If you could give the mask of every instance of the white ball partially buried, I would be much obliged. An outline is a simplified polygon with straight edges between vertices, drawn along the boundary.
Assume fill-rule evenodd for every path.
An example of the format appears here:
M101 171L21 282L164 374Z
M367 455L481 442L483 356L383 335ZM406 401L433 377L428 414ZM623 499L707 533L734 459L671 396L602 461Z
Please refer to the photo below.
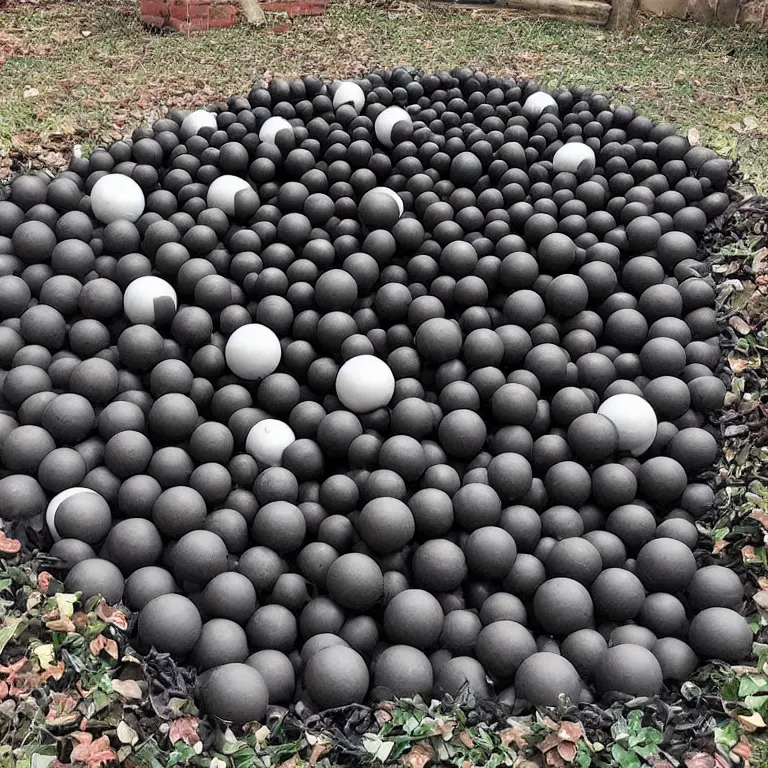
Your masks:
M338 87L333 95L333 107L335 109L344 104L351 104L355 109L357 113L361 112L365 104L365 95L361 87L356 83L349 81L344 81Z
M180 130L181 138L184 140L196 135L203 128L208 127L216 130L218 126L217 118L215 113L204 109L200 109L192 112L183 119Z
M129 320L135 324L142 324L153 325L159 322L168 322L174 315L178 305L176 291L167 281L155 276L142 276L129 283L125 290L124 297L124 311Z
M374 125L375 134L380 143L389 148L393 147L392 132L397 123L402 121L412 125L412 118L406 110L400 107L394 106L385 108L376 118Z
M575 174L578 172L590 176L595 172L596 162L595 152L586 144L580 141L573 141L565 144L556 151L552 160L554 173L567 172Z
M218 208L232 218L235 214L235 202L236 196L240 191L252 189L251 185L244 179L233 175L222 175L214 180L209 186L206 201L209 208Z
M610 397L602 403L598 409L597 413L609 419L615 426L619 436L618 450L630 452L634 456L638 456L646 452L655 439L658 424L656 414L652 406L643 398L637 395L628 393L622 393Z
M522 106L522 114L530 120L537 120L546 110L556 114L558 113L557 103L553 97L544 91L536 91L527 98Z
M256 423L250 430L247 436L245 446L246 450L257 462L270 466L281 466L283 454L287 447L295 441L295 434L288 424L275 419L265 419Z
M225 348L225 360L231 371L242 379L256 381L270 374L278 367L282 355L282 351L279 339L271 329L261 324L254 323L245 325L238 328L233 332L227 341Z
M284 130L293 131L291 124L285 118L278 116L268 117L262 125L259 131L259 138L261 142L274 144L278 133Z
M98 495L96 492L89 488L83 487L73 487L60 492L52 498L47 507L46 512L46 523L49 530L54 541L58 541L62 538L55 526L55 516L59 506L65 500L79 493L90 493Z
M343 405L351 411L362 414L387 405L393 396L395 388L395 378L389 366L381 359L372 355L360 355L350 359L342 365L338 372L336 380L336 393Z
M143 214L145 206L145 198L142 189L132 178L121 173L111 173L98 178L91 191L91 206L93 213L102 223L106 224L123 219L134 223Z

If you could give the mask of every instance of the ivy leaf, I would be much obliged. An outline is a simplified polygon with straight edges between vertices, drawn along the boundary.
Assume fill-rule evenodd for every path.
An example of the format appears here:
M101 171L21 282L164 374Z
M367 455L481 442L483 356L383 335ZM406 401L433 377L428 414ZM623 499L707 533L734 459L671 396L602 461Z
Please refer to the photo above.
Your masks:
M20 617L10 622L0 630L0 653L2 652L7 644L14 636L19 626L23 621Z
M639 757L634 751L630 752L620 745L618 744L614 744L611 749L611 753L614 759L621 768L641 768L642 764Z
M128 680L112 679L112 688L124 698L141 700L143 696L141 688L136 680Z

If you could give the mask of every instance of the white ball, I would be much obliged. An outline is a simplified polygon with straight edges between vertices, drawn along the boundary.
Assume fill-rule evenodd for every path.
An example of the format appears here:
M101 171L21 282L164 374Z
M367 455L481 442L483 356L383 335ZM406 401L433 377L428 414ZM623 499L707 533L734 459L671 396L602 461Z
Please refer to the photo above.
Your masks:
M295 439L295 434L288 424L275 419L265 419L253 425L246 438L246 450L257 462L271 466L281 466L283 454L286 449Z
M54 541L58 541L62 538L55 526L55 516L59 506L66 499L79 493L93 493L99 495L90 488L82 487L73 487L60 492L52 498L47 507L46 512L46 523Z
M527 98L522 107L522 114L530 120L536 120L547 108L554 107L556 115L558 112L557 104L553 97L543 91L536 91Z
M404 121L412 125L412 118L406 110L400 107L392 106L383 110L376 118L374 125L375 134L379 142L387 147L393 147L392 134L392 130L397 122Z
M98 179L91 191L91 205L93 213L102 223L106 224L119 220L134 222L143 214L145 206L145 198L141 187L131 178L121 173L110 173Z
M352 104L358 114L361 112L365 104L365 95L361 87L356 83L350 81L346 81L341 83L335 92L333 98L333 107L335 109L344 104Z
M266 326L254 323L241 326L234 331L227 341L225 348L225 360L231 371L240 378L248 380L258 380L270 374L278 367L282 355L282 351L279 339L273 331Z
M634 394L622 393L608 398L599 407L597 413L609 419L615 426L619 435L618 450L623 451L628 451L634 456L638 456L644 453L652 444L656 435L658 422L654 409L644 398Z
M355 413L366 413L387 405L393 396L395 388L395 378L389 366L381 359L372 355L360 355L350 359L342 365L338 372L336 380L336 392L339 399L346 408Z
M291 125L284 117L274 116L267 119L262 125L259 131L259 140L266 143L275 143L277 134L282 130L294 131Z
M183 119L180 130L181 138L185 140L198 134L199 130L205 127L209 127L215 130L218 128L217 118L215 113L204 109L200 109L192 112Z
M370 190L371 194L379 193L380 194L384 194L392 198L398 206L401 217L404 211L404 203L401 197L391 188L381 186L383 187L376 187Z
M125 314L132 323L139 324L153 325L157 318L158 302L172 302L173 310L169 314L174 314L178 305L176 291L167 281L155 276L142 276L129 283L125 290L124 297L124 306ZM170 311L170 303L167 307Z
M206 201L209 208L218 208L231 217L235 215L235 198L238 192L248 189L251 189L251 185L245 180L237 176L231 175L223 175L218 177L210 184L207 195Z
M580 141L568 142L555 152L553 159L553 168L555 173L566 172L575 174L580 171L590 176L594 173L596 165L596 159L594 151L586 144Z

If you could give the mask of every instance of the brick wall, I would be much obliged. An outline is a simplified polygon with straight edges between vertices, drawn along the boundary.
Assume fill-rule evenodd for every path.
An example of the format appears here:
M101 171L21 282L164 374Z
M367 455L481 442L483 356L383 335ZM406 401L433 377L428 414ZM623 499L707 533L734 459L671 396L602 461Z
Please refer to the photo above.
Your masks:
M639 10L646 13L677 18L690 18L703 23L715 21L728 25L734 24L755 25L768 28L768 0L639 0Z
M231 26L236 22L239 6L234 3L215 0L140 0L140 15L142 23L161 29L172 29L176 31L187 33Z

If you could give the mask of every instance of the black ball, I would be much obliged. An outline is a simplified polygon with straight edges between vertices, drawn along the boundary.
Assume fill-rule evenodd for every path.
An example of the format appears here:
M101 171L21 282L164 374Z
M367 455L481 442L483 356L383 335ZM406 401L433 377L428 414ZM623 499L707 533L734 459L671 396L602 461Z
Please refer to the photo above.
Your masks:
M600 693L614 691L633 696L655 696L660 692L663 682L663 673L660 664L651 651L640 646L625 643L609 648L603 656L601 664L597 671L595 678L596 687Z
M579 674L573 665L565 657L549 652L536 652L521 663L515 676L515 688L517 696L535 705L542 706L558 706L561 694L574 702L578 701L581 688Z

